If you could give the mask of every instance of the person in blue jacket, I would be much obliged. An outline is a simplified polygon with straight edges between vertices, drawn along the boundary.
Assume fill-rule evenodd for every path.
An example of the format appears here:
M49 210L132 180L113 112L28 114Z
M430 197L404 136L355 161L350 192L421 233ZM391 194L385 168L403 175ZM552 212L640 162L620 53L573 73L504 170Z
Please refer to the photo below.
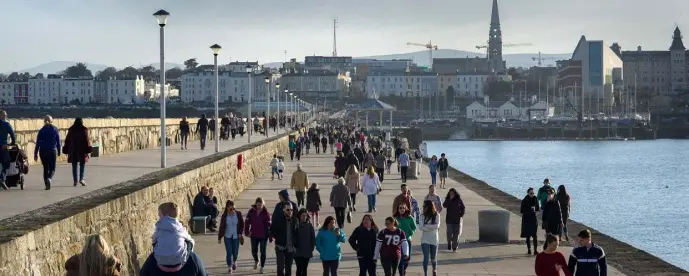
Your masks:
M55 174L57 157L60 156L60 150L61 148L59 130L52 123L53 118L49 115L44 116L44 126L38 131L34 153L34 161L38 161L39 156L43 167L43 175L45 190L50 190L51 186L51 180Z
M278 192L279 201L276 205L273 213L272 214L271 221L275 219L276 214L282 214L282 211L285 204L291 204L293 210L298 210L297 208L297 204L292 201L291 200L287 189ZM296 217L296 212L293 211L293 213L292 217Z
M340 229L335 227L335 218L329 215L325 220L322 228L320 228L316 237L316 249L320 254L320 258L322 262L324 272L323 275L328 276L326 275L337 276L338 274L339 262L341 258L341 248L340 243L346 243L346 238L345 233Z

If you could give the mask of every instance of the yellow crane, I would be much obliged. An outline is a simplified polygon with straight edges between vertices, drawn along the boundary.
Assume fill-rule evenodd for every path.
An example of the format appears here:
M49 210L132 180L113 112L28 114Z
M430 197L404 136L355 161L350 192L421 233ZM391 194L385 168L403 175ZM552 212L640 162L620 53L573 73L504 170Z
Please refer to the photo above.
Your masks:
M433 50L438 50L438 46L437 45L433 45L431 41L428 41L430 42L426 44L409 42L406 44L409 46L417 46L426 48L429 52L429 68L432 72L433 56Z
M502 47L518 47L531 46L534 44L530 43L519 43L517 44L503 44ZM488 49L488 46L486 45L479 45L474 47L477 49ZM487 58L491 54L487 52Z

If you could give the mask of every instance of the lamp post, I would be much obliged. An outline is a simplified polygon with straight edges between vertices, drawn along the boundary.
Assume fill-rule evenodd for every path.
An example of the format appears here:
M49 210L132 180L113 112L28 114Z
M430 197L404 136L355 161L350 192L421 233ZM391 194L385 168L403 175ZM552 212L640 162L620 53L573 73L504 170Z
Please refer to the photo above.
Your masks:
M220 129L218 128L220 119L219 114L219 80L218 59L218 55L221 49L221 45L215 44L209 47L212 50L214 58L215 83L215 108L214 112L216 120L216 124L215 138L215 152L218 153L219 151L219 143Z
M290 106L289 105L290 110L290 114L291 113L289 117L290 124L290 128L294 126L295 125L294 116L294 96L293 92L289 92Z
M284 129L288 129L288 119L290 118L291 106L290 95L288 89L286 89L284 90L285 96L285 102L286 106L285 111L285 125Z
M161 146L161 168L166 168L166 144L167 140L166 133L166 112L165 73L164 38L164 28L166 24L167 19L171 13L161 9L153 14L154 17L156 17L158 24L160 28L160 87L161 91L160 96L160 108L161 130L160 128L161 136L160 140Z
M247 125L248 143L251 143L251 137L253 124L251 115L252 105L252 76L253 66L252 68L250 64L246 66L246 71L248 74L248 86L249 84L248 93L248 106Z
M270 102L271 92L270 94L271 89L270 85L271 79L268 75L264 79L264 80L266 84L267 93L266 102L266 115L264 119L265 120L267 120L265 124L267 127L264 131L267 138L269 136L270 122Z
M275 96L277 96L278 100L278 110L276 115L275 113L275 118L277 118L277 124L275 127L275 129L279 130L280 128L280 84L279 82L275 84Z

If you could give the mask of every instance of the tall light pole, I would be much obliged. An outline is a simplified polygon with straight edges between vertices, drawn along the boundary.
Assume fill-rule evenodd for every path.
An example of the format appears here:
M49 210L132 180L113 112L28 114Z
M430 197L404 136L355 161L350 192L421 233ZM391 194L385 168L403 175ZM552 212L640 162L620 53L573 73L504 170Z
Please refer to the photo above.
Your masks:
M214 57L215 84L215 111L214 109L216 121L215 142L215 152L218 153L219 151L219 143L220 129L218 128L220 119L219 114L219 80L218 59L218 55L221 49L221 45L215 44L209 47L212 50Z
M280 89L280 84L276 82L275 87L276 94L277 100L277 107L276 118L276 122L277 124L275 129L278 130L279 130L280 116L280 95L281 93L279 87Z
M166 104L165 81L166 83L165 74L164 37L164 28L166 24L167 19L171 13L161 9L152 15L157 18L157 21L160 28L160 97L160 108L161 130L160 128L161 136L160 140L161 146L161 168L166 168L166 144L167 140L166 133Z
M290 106L290 113L291 113L289 117L290 125L291 125L290 128L294 126L295 125L294 116L294 96L293 92L289 92Z
M248 106L247 125L248 143L251 143L251 137L253 124L251 115L252 105L252 74L253 68L250 64L246 66L246 71L248 74L248 86L249 84L248 93Z
M266 101L267 105L266 110L266 115L264 119L268 121L264 124L268 127L264 130L265 132L266 137L270 136L269 135L270 123L270 102L271 92L270 94L271 89L270 85L271 79L268 75L264 79L264 80L266 84L267 94Z
M288 129L288 119L290 118L291 108L291 102L290 97L291 99L288 88L284 90L285 96L285 106L286 104L285 113L285 128L283 129Z

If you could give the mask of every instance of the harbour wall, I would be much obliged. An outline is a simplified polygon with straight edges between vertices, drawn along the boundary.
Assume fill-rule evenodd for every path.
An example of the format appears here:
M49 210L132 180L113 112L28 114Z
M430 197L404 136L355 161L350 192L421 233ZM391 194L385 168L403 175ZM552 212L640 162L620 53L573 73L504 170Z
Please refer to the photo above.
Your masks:
M89 135L93 145L99 145L99 154L104 155L125 152L160 146L160 119L132 119L112 118L110 119L83 119L84 124L89 130ZM7 121L13 126L16 136L16 144L29 155L29 164L36 164L41 161L36 162L31 157L35 148L38 131L44 124L42 119L12 119ZM180 138L179 133L179 123L182 118L168 118L166 122L166 135L170 138L172 143L178 143ZM71 118L54 119L53 123L58 129L63 143L69 128L75 121ZM192 131L196 126L197 119L188 119ZM58 158L58 162L63 162L67 160L67 155L62 155ZM196 140L199 136L191 134L189 140Z
M626 243L617 240L577 221L568 220L568 230L570 235L570 239L575 239L578 232L585 229L589 229L592 232L593 240L605 250L607 263L613 266L628 276L666 276L689 275L688 272L646 252ZM450 167L448 171L448 177L463 184L467 188L473 191L497 205L515 214L520 214L521 200L496 188L481 180L477 179L454 168Z
M218 198L223 200L233 198L249 187L266 171L266 167L274 154L288 154L288 133L209 156L143 176L139 178L98 190L10 218L0 221L0 276L39 276L64 275L64 262L74 254L80 252L86 237L99 232L107 240L123 263L122 275L137 275L141 266L152 251L151 236L158 217L158 205L165 202L175 202L180 208L178 219L189 229L190 225L192 201L203 185L213 187ZM240 155L243 161L239 169Z

